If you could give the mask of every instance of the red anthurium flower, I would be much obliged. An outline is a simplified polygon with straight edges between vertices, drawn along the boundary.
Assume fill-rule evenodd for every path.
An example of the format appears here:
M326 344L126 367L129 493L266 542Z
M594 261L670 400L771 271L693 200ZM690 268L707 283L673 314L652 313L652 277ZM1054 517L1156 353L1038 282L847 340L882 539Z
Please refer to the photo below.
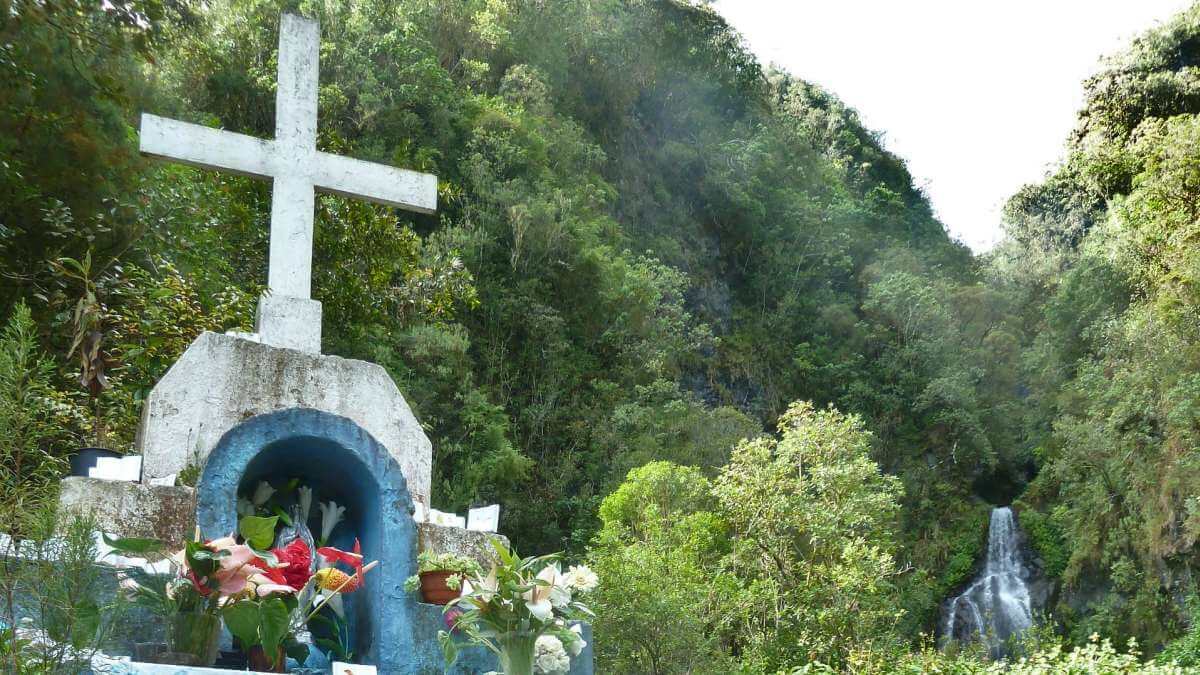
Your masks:
M359 541L356 537L352 553L348 552L342 551L333 547L323 547L318 549L318 553L327 561L344 563L353 567L356 573L363 567L363 557L361 553L361 546Z

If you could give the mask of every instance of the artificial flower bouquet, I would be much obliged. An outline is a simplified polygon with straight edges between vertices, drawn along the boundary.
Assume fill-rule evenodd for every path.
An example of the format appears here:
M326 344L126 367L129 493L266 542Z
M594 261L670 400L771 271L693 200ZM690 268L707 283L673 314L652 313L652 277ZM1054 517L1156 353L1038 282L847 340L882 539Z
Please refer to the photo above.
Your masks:
M322 567L313 571L313 553L302 537L268 550L275 536L276 517L244 516L239 522L239 534L213 540L188 542L182 551L166 553L161 543L150 539L104 539L116 552L151 559L168 559L172 572L163 576L133 566L122 571L121 585L132 599L162 615L168 622L168 651L171 657L190 656L191 665L211 665L216 657L216 641L222 620L238 640L254 668L281 671L285 654L302 663L307 658L307 647L294 638L327 605L340 610L341 596L361 587L366 573L379 563L364 564L358 540L350 552L323 546L316 551ZM171 628L176 622L183 624L178 632ZM350 568L349 573L337 567L338 563ZM193 620L180 622L182 616Z
M558 554L536 557L520 558L497 540L492 541L497 557L487 575L479 574L463 582L462 595L447 605L445 612L450 630L438 633L448 667L455 661L459 647L454 635L461 635L471 644L481 645L497 655L504 675L560 675L569 669L571 656L577 656L586 645L576 621L591 618L594 614L575 597L593 590L598 582L596 575L584 566L573 566L562 573Z

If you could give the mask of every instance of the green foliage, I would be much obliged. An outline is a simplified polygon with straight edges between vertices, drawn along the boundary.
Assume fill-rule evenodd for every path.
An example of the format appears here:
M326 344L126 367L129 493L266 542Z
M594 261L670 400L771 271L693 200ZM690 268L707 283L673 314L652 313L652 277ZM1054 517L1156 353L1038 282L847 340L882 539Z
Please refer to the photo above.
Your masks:
M1196 149L1200 139L1195 62L1200 10L1194 6L1139 38L1086 85L1087 101L1063 165L1045 182L1025 188L1008 204L1009 239L992 260L995 276L1016 300L1029 350L1022 367L1030 394L1025 407L1027 444L1037 448L1038 476L1022 499L1021 523L1050 573L1060 573L1065 586L1058 612L1077 643L1094 631L1121 641L1130 636L1154 650L1178 636L1188 614L1179 599L1189 590L1197 563L1193 550L1199 535L1193 498L1200 486L1195 458L1198 382L1197 290L1196 202L1200 195Z
M598 668L614 672L685 673L732 663L722 639L728 631L728 617L721 614L736 605L740 592L735 577L722 569L721 560L730 553L729 528L717 510L711 482L696 468L656 461L631 471L626 479L600 506L601 528L589 552L589 563L602 580L593 597Z
M869 457L870 437L859 418L832 410L818 410L808 403L796 403L780 419L781 436L740 443L714 488L736 541L732 556L735 569L749 581L748 591L757 607L740 616L746 641L743 662L768 671L814 660L840 666L852 648L888 639L902 613L892 579L900 573L893 557L901 487L898 479L883 474ZM766 618L763 610L776 607L775 617Z
M224 624L245 650L255 646L261 647L269 660L273 662L284 655L280 650L289 627L291 612L281 597L271 596L261 600L243 599L227 604L221 611Z
M463 577L472 578L482 576L482 570L478 562L472 558L451 553L434 553L430 551L423 551L418 554L418 574L413 575L406 579L404 586L405 592L414 593L420 588L420 578L419 573L428 572L450 572L457 573L445 579L447 587L456 591L461 585Z
M110 580L96 563L96 522L87 515L58 513L52 504L23 511L13 517L21 520L16 529L26 534L24 538L7 538L0 550L0 620L6 627L24 625L49 639L19 639L12 633L0 636L0 656L6 672L59 674L76 673L85 668L93 655L103 647L123 609L120 599L102 604L102 589Z
M864 652L857 655L852 672L873 675L1077 675L1096 673L1108 675L1179 675L1195 671L1173 663L1144 663L1136 643L1132 643L1124 650L1117 649L1108 639L1100 640L1098 636L1092 636L1083 644L1072 648L1053 642L1027 650L1027 655L1011 661L986 662L971 654L948 655L925 646L915 652L898 654ZM792 675L839 672L822 664L811 664L791 671Z
M249 546L260 551L264 551L270 548L275 536L275 529L279 518L275 516L266 517L258 516L242 516L238 522L238 532Z
M0 463L0 531L17 533L26 513L37 509L39 504L53 501L57 494L57 480L65 468L60 442L65 439L56 419L57 408L51 391L52 363L39 353L35 327L28 308L22 303L17 304L0 334Z
M1028 538L1031 546L1043 563L1043 570L1046 575L1057 578L1065 571L1068 560L1068 547L1061 531L1053 519L1040 512L1030 509L1019 512L1021 529Z
M453 572L477 576L483 573L477 561L472 558L451 553L435 553L428 551L422 551L418 556L418 572L443 571Z
M604 583L596 593L597 633L614 641L608 646L600 639L600 658L613 671L683 673L736 659L749 672L773 672L812 661L843 667L854 650L893 645L902 611L894 578L901 575L893 557L900 491L899 480L882 474L869 458L870 438L859 418L797 402L781 419L781 437L743 440L713 483L695 468L656 461L634 470L600 508L603 525L589 555Z

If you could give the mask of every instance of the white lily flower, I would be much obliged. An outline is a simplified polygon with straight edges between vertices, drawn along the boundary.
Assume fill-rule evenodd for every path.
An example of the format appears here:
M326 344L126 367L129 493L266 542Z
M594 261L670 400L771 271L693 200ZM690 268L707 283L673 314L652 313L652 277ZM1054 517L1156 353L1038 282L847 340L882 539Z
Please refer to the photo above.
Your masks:
M257 485L251 500L255 507L261 507L276 491L267 481L260 481Z
M532 599L527 598L524 604L531 614L540 621L547 621L553 617L553 607L548 598Z
M551 593L558 575L557 567L548 565L540 571L536 578L551 585L537 584L523 594L524 604L533 616L541 621L550 621L553 617L553 605L551 599Z
M571 588L566 584L557 564L547 566L539 573L537 578L550 584L547 589L550 602L556 608L563 608L571 602Z
M345 507L339 506L334 501L330 500L331 501L319 503L319 507L322 515L321 536L321 542L327 542L334 528L344 519Z
M310 514L313 494L312 488L306 486L301 486L298 490L298 500L300 508L300 515L301 521L307 523Z

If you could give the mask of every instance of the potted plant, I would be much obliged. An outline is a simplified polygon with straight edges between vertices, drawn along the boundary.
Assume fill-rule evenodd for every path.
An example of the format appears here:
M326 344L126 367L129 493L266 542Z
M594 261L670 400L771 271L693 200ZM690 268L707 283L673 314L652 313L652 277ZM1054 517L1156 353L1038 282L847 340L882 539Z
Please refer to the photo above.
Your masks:
M577 656L585 646L579 627L570 622L594 616L587 607L575 600L575 595L592 591L598 583L596 575L585 566L572 567L565 573L561 573L557 555L520 558L497 540L492 540L498 556L487 576L477 575L464 582L461 596L447 604L445 612L451 631L438 632L448 669L456 659L459 646L455 634L463 636L468 643L482 646L497 655L503 675L531 675L535 672L551 674L564 673L568 670L571 656Z
M123 455L107 447L108 432L100 402L101 394L110 387L106 372L114 364L104 349L104 306L100 299L90 249L81 261L65 256L51 262L52 269L68 283L79 284L81 292L71 312L72 341L66 357L71 358L77 355L79 360L79 383L87 391L92 425L90 437L94 446L79 448L70 457L71 475L85 476L101 457L119 457Z
M436 554L428 551L422 551L418 557L418 574L408 578L405 583L406 592L415 592L419 589L424 603L439 605L445 605L458 596L462 587L462 582L469 578L480 576L482 571L480 566L473 558L449 553Z
M171 553L157 540L132 538L112 539L105 536L104 540L115 552L152 561L169 561L171 570L169 574L155 574L141 567L127 567L120 571L120 584L130 599L160 616L164 625L166 645L153 660L183 665L210 666L216 661L221 622L220 606L224 597L244 587L246 576L242 563L249 548L235 543L232 537L207 542L195 541L187 543L182 551Z

